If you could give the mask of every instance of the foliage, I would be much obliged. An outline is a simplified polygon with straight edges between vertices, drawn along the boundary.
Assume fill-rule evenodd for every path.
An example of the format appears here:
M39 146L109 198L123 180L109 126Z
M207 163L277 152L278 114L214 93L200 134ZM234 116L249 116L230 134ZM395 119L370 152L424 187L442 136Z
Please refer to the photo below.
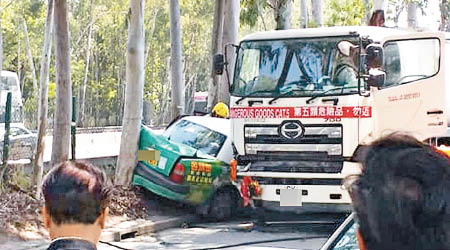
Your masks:
M326 11L328 18L325 23L329 26L336 26L357 25L361 25L364 20L365 8L363 0L330 0L328 4Z

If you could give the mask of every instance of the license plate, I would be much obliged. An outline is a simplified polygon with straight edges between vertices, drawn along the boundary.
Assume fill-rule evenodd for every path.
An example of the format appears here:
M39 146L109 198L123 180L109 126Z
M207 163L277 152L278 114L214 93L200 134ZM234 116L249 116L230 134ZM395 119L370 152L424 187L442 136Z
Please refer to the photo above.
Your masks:
M302 206L302 191L299 187L291 186L288 186L280 188L280 206Z

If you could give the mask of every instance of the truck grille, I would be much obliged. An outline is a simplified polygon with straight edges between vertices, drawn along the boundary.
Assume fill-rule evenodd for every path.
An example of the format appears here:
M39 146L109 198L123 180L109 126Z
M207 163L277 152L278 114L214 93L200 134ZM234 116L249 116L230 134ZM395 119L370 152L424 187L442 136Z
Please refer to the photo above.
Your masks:
M342 126L339 124L302 124L297 121L293 121L301 125L296 127L301 130L301 134L292 136L291 135L293 129L290 129L288 124L284 126L280 125L246 125L244 128L244 137L246 155L262 155L266 156L273 155L274 157L279 156L282 158L291 155L299 155L312 158L321 157L322 159L331 157L334 158L342 158ZM283 128L287 131L282 131Z

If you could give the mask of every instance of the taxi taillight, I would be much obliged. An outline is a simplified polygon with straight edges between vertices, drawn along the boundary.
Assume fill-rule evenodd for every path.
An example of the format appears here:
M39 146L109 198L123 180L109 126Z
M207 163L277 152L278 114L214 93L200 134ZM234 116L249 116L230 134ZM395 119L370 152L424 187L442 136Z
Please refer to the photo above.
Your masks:
M183 164L179 163L177 163L171 173L169 177L171 181L181 184L182 183L184 178L185 168Z

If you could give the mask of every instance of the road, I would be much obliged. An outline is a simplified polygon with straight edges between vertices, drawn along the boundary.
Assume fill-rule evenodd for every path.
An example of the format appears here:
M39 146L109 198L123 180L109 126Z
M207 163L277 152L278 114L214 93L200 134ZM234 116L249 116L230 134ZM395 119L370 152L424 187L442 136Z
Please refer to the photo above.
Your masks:
M191 225L185 228L175 228L162 231L155 234L145 235L113 243L115 245L127 249L228 249L298 249L319 249L334 230L339 223L345 216L328 214L312 215L307 216L301 215L268 213L265 218L274 218L274 220L263 223L260 225L250 218L246 217L242 217L237 220L231 222L217 223L199 223ZM117 250L118 248L100 243L99 249L110 250ZM263 243L257 243L262 241L266 241Z
M186 226L182 228L174 228L162 231L152 234L143 235L133 238L125 239L119 242L112 242L116 247L101 243L98 244L98 250L104 250L135 249L133 250L156 249L306 249L319 249L341 221L346 215L338 214L298 215L267 212L265 217L271 220L264 223L258 223L254 216L240 216L233 221L220 223L210 222L202 222ZM48 241L38 241L26 242L14 241L10 239L7 245L1 246L1 249L27 249L44 250L49 245ZM256 242L267 241L264 243L258 243Z

